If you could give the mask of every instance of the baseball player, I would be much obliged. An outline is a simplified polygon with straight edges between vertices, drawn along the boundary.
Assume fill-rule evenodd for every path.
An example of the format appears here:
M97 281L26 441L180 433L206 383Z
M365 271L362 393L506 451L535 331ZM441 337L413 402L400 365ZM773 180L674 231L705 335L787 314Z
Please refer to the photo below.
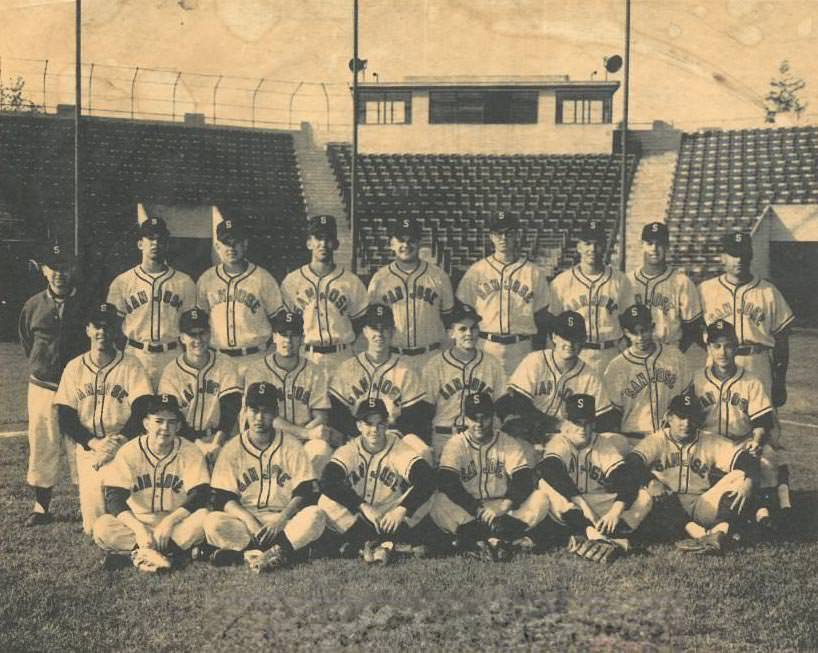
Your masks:
M194 282L188 275L169 266L166 261L169 245L170 234L164 220L157 217L147 219L139 225L137 246L141 253L141 263L114 278L108 290L107 302L115 306L123 319L123 331L127 341L126 348L128 353L136 357L146 370L153 388L157 388L163 369L176 358L179 332L179 318L182 312L196 306L196 291Z
M628 275L636 304L644 304L650 308L654 327L654 340L660 344L675 346L685 353L690 345L699 341L703 321L701 304L696 286L683 272L669 267L666 258L670 247L668 228L664 223L652 222L643 227L641 239L643 267L630 271Z
M724 549L727 534L748 503L753 487L752 477L757 473L757 464L748 451L717 435L700 430L702 407L696 395L689 391L676 396L671 400L666 419L661 428L638 443L628 456L626 461L636 476L646 479L648 492L654 497L655 505L652 518L660 519L667 533L674 537L686 534L696 542L685 541L681 547L685 550L704 552L718 552ZM725 474L712 488L709 477L712 470L718 470Z
M19 337L29 364L28 398L27 402L29 454L27 482L33 489L35 499L33 510L24 522L27 527L50 523L53 518L49 511L52 489L59 479L63 456L67 459L73 477L75 478L74 442L60 433L54 399L62 372L67 362L85 350L84 329L88 302L76 285L76 266L73 257L62 245L54 244L40 257L39 268L47 282L46 289L29 298L23 307L18 322Z
M183 351L163 372L159 384L159 393L177 397L185 419L179 434L193 441L207 458L210 465L214 462L221 447L233 431L241 408L242 392L237 370L231 358L209 348L211 331L208 313L199 307L183 312L180 319L180 340Z
M264 382L275 387L279 393L278 411L273 424L274 428L281 430L299 440L318 475L332 454L332 445L341 444L341 436L329 425L331 403L328 395L326 374L324 370L300 355L303 332L303 322L301 314L283 310L272 321L274 350L248 368L246 375L246 387L259 382Z
M313 216L308 220L306 245L311 254L311 262L287 275L281 286L285 303L289 310L303 314L306 357L330 373L337 366L352 355L352 346L360 329L359 321L365 313L368 303L366 288L356 275L334 263L334 253L339 245L335 218L330 215Z
M549 440L536 467L538 474L546 481L551 515L555 521L568 527L574 536L569 540L569 550L585 557L588 549L583 540L607 541L618 546L621 551L609 548L600 557L609 562L621 552L629 549L629 535L633 533L651 510L653 500L645 490L641 491L626 467L624 457L629 447L624 437L616 433L599 433L595 427L595 398L591 395L578 393L566 398L566 418L559 433Z
M618 354L623 346L619 316L626 308L634 303L631 285L625 274L604 263L606 237L603 225L593 220L582 226L578 234L577 249L579 256L579 263L556 276L551 285L551 313L556 314L570 309L581 314L586 322L587 338L580 356L585 362L597 368L601 375L611 360Z
M438 492L432 506L432 518L440 529L456 536L459 547L476 552L479 558L489 561L506 560L511 556L511 544L522 538L545 518L548 512L548 500L544 489L535 486L534 475L526 460L524 451L515 439L494 429L494 405L490 395L482 392L469 395L464 402L464 427L447 442L441 455L438 473Z
M62 375L54 400L57 410L59 430L77 443L76 457L80 504L84 533L91 535L95 520L105 512L103 484L105 469L121 445L141 430L141 407L153 391L146 371L135 357L127 356L114 346L121 332L121 323L115 305L104 303L94 308L87 319L86 332L91 344L89 351L69 361Z
M243 558L253 571L266 571L284 566L293 560L295 553L320 537L324 529L325 519L323 512L314 505L318 492L314 471L302 447L296 439L272 428L281 397L273 385L262 382L250 384L245 397L245 412L249 427L226 444L216 462L211 481L214 498L214 510L205 519L205 531L208 543L217 549L210 556L211 563L218 566L240 563Z
M369 306L363 321L363 334L367 343L367 349L342 363L333 373L330 381L329 390L334 407L333 411L335 428L345 433L354 433L357 409L363 403L372 398L383 400L388 410L390 423L400 432L415 435L426 441L430 440L429 429L434 408L426 399L426 390L421 377L402 355L392 353L391 343L395 332L395 322L390 307L378 304Z
M447 441L458 431L465 427L464 410L466 399L469 395L483 393L493 398L499 398L506 390L506 377L501 363L491 355L478 348L477 343L481 317L472 306L457 301L449 317L448 334L453 343L451 347L435 355L427 364L423 372L423 379L426 386L426 398L436 406L432 422L432 445L436 461L438 460Z
M770 511L773 493L778 490L781 509L789 509L788 467L779 465L777 452L770 443L771 435L776 435L773 407L765 383L750 370L737 364L738 339L733 324L720 319L708 325L706 332L708 361L704 369L698 370L694 376L693 387L703 407L702 428L724 437L745 449L760 460L760 499L755 519L765 527L771 526Z
M391 350L401 355L406 363L420 373L427 362L441 346L445 336L444 319L453 307L453 289L448 275L436 265L419 259L419 248L422 235L421 226L413 218L401 218L392 224L390 230L390 247L394 254L394 260L374 273L368 287L369 300L370 304L382 304L391 308L395 323L395 331Z
M549 318L550 290L545 271L519 253L519 222L516 214L500 211L489 220L489 236L494 248L493 254L475 263L468 269L458 285L457 298L464 303L472 305L483 317L480 335L482 349L496 358L503 364L506 375L511 375L522 360L531 350L533 338L540 332L544 332Z
M414 447L403 441L401 433L387 427L388 411L385 403L381 398L371 397L358 404L355 414L359 436L337 449L323 471L318 506L326 515L327 526L352 546L354 551L361 550L365 562L389 563L396 542L420 546L424 543L423 530L417 527L431 510L431 499L435 489L435 477L431 466Z
M265 356L271 336L271 320L283 307L280 288L274 277L266 270L246 258L249 234L247 228L240 221L230 218L217 223L214 246L222 263L206 270L197 281L197 306L210 313L214 346L221 352L231 357L236 365L241 383L248 367Z
M654 342L654 325L650 308L644 304L634 304L626 309L620 318L623 329L630 343L627 349L612 360L605 371L603 379L606 391L614 408L621 414L621 425L618 430L632 439L638 439L659 429L662 419L671 399L692 383L692 373L688 368L685 357L678 348Z
M106 567L116 567L116 556L129 555L134 565L142 571L160 571L171 567L171 557L176 559L204 539L204 522L210 497L209 475L206 460L196 445L178 436L184 417L177 398L173 395L163 394L150 397L146 404L146 414L142 422L144 433L121 447L105 473L105 491L108 513L97 518L93 530L94 541L106 552Z

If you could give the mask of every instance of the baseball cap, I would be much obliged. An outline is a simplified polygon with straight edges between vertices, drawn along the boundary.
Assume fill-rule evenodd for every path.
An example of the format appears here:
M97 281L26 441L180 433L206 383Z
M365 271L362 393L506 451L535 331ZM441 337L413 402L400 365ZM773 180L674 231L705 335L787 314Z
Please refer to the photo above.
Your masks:
M74 261L74 257L73 252L70 247L65 246L58 243L55 243L50 245L45 249L40 258L40 263L52 269L63 269L70 266Z
M493 232L504 232L513 229L519 228L519 219L516 213L505 211L497 211L490 216L488 223L489 230Z
M594 420L595 416L595 398L591 395L579 393L571 395L565 399L565 404L566 418L570 421L576 423L582 423Z
M666 224L658 222L652 222L647 224L643 227L641 239L647 242L656 242L664 244L669 244L669 233Z
M194 308L186 311L180 316L179 327L180 331L187 334L193 333L195 331L210 331L209 316L208 312L198 308Z
M284 310L277 313L271 322L273 332L284 334L304 335L303 318L301 314Z
M248 238L248 232L246 226L236 219L230 218L218 223L216 229L216 238L221 242L227 242L227 240L239 241Z
M368 307L364 317L363 325L370 326L379 326L394 327L395 325L394 317L391 308L380 304L373 304Z
M390 226L389 235L398 238L408 238L416 240L421 240L422 236L422 226L413 218L402 218L394 221Z
M149 397L145 405L145 415L156 414L165 410L173 412L178 416L182 416L182 413L179 402L176 396L171 394L157 394Z
M482 319L473 306L457 301L452 310L447 317L447 326L449 327L453 324L468 319L472 319L475 323L479 323Z
M165 238L171 236L166 223L161 217L149 217L139 225L139 236L153 239L154 238Z
M114 305L109 303L101 303L103 304L96 305L90 312L87 319L87 323L92 323L97 326L108 325L118 326L120 323L120 318Z
M276 387L266 382L257 382L250 385L247 390L245 398L245 405L256 409L261 409L265 408L271 410L277 415L278 413L278 400L280 397L280 393Z
M471 419L476 419L478 415L493 417L495 413L494 410L494 403L491 397L486 393L479 393L467 396L464 403L464 412L465 416Z
M585 321L582 315L573 311L565 311L554 317L552 330L554 334L572 342L584 342L586 339L586 326Z
M672 398L669 407L669 411L681 418L694 418L700 421L703 410L701 402L697 396L691 392L684 392Z
M730 322L720 319L713 322L706 327L707 342L711 342L719 338L727 338L735 342L738 341L736 332L734 327Z
M577 233L577 238L585 242L595 241L606 242L606 235L603 224L599 221L595 220L591 220L581 226Z
M640 325L646 327L652 326L653 322L650 309L645 304L634 304L626 309L620 316L620 323L623 328L632 331L636 326Z
M337 241L337 228L335 216L330 215L316 215L308 218L307 223L307 234L316 237L325 236Z
M360 403L355 412L355 419L361 421L365 420L369 415L377 414L386 419L388 416L388 411L384 402L384 401L378 398L371 397Z
M752 257L753 252L751 236L745 232L735 232L721 236L720 243L722 252L735 257Z

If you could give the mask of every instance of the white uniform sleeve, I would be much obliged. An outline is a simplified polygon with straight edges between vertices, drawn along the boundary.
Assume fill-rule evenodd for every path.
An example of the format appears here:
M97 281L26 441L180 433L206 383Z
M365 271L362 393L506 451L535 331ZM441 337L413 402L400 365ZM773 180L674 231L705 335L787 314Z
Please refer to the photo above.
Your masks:
M755 379L748 389L748 416L751 421L760 417L773 410L772 402L766 389L759 379Z
M772 335L777 335L794 321L794 315L789 305L786 300L777 288L773 287L772 289L773 305L771 309L772 314L770 327Z
M401 389L402 393L401 408L409 407L426 398L426 390L418 374L413 368L407 367L404 371L404 377Z
M182 292L183 310L184 312L197 306L197 291L196 286L191 277L185 274L185 281Z
M373 275L367 288L368 300L370 304L376 304L381 303L382 299L380 293L380 282L383 275L383 268L381 268Z
M456 472L459 474L461 464L460 455L461 448L459 435L449 439L449 441L445 444L440 458L439 467L441 469L445 468Z
M186 455L189 456L183 475L183 483L185 488L188 492L197 486L210 483L210 476L205 458L196 445L186 447Z
M352 280L350 284L350 289L349 316L351 320L359 318L366 312L369 303L369 299L367 291L361 280L351 272Z
M285 276L280 288L282 296L282 300L288 311L296 312L297 306L295 299L295 296L297 292L297 282L294 275L298 274L297 270Z
M524 451L517 441L510 437L504 439L506 472L510 478L515 473L523 469L529 468Z
M612 406L618 410L622 410L624 403L622 397L623 383L620 377L619 370L618 358L614 358L608 365L603 375L602 382L602 387Z
M650 467L661 458L662 452L662 440L664 436L660 431L656 433L649 435L642 440L638 442L636 446L632 449L632 453L637 454L644 462L646 466Z
M216 461L210 483L212 488L226 491L240 496L235 467L236 465L236 455L239 450L240 443L234 439L228 445L235 443L233 446L226 446L217 458ZM241 434L235 437L240 438Z
M288 470L292 479L292 487L295 488L303 482L308 481L315 480L316 476L313 467L304 450L301 444L292 439L292 446L288 448L287 454Z
M349 384L349 377L348 370L350 361L355 362L354 357L342 363L329 373L329 377L327 385L327 393L351 408L353 406L347 400L344 390Z
M621 282L619 294L619 315L623 314L626 309L634 304L635 304L635 296L633 288L627 276L620 272L619 275Z
M691 322L702 316L702 307L698 292L692 281L685 275L680 275L681 285L679 296L679 310L681 319L685 322Z
M271 318L283 309L283 302L281 292L278 284L274 277L267 271L259 268L262 273L261 280L261 295L260 299L266 315Z
M149 378L144 368L138 360L131 358L130 361L131 364L128 375L129 380L128 393L128 397L129 405L132 405L134 400L142 396L153 394L153 389Z
M77 387L77 383L79 380L77 367L72 360L66 367L62 375L54 398L53 403L63 405L78 410Z
M554 278L551 283L550 296L550 312L554 315L558 315L564 311L561 295L561 284L560 280L563 274L567 274L567 270Z
M533 352L526 355L511 375L508 382L508 390L512 389L519 392L530 399L533 399L533 392L536 386L538 379L539 366L536 365L537 357L542 356L542 352Z
M712 449L712 463L720 470L727 473L733 470L733 466L738 455L743 449L742 445L737 445L729 440L720 436L713 434L708 441Z
M124 278L121 274L114 278L109 288L106 301L115 306L120 316L124 316L127 312L127 306L125 300L125 293L123 289Z
M130 492L133 482L133 475L127 460L127 455L130 448L121 447L111 463L103 468L104 478L103 482L105 486L125 489Z
M197 282L196 288L197 294L196 301L196 305L200 308L206 311L210 312L210 306L208 296L208 282L211 276L211 271L207 269L200 277Z

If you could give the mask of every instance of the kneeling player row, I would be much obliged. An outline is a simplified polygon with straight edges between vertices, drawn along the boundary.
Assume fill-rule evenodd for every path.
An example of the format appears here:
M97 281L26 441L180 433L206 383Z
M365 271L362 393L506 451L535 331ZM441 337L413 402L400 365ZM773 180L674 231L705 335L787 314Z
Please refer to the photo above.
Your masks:
M201 450L176 434L184 418L173 395L154 395L148 403L143 435L122 446L105 472L106 513L94 523L94 539L107 553L109 566L129 556L137 567L148 572L171 567L171 560L194 548L218 566L244 560L257 572L289 563L310 545L335 546L338 551L361 552L365 560L386 562L396 545L427 547L443 541L491 560L507 559L515 542L538 537L546 519L571 534L570 550L598 560L629 550L629 538L649 514L656 496L669 495L664 508L673 518L670 528L697 541L686 547L719 550L732 524L751 503L759 463L748 450L698 428L702 406L692 393L674 397L663 427L630 450L624 436L594 430L594 398L580 393L567 399L567 417L560 432L544 445L533 470L520 443L494 427L494 406L488 394L469 395L464 408L466 427L451 438L441 453L437 474L431 467L431 450L416 437L388 429L386 405L376 398L363 403L355 414L360 434L335 451L322 472L319 486L312 465L298 440L272 428L278 409L278 390L264 382L250 385L246 398L246 430L225 445L211 474ZM725 476L711 486L711 472L718 470Z

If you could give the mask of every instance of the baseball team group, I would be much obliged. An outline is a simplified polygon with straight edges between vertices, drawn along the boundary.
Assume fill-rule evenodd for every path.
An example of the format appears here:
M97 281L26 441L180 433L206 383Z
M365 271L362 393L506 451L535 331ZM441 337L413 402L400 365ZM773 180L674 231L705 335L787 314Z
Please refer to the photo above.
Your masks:
M228 215L217 225L214 248L221 262L194 279L169 264L169 227L159 216L140 223L136 240L142 262L113 279L103 303L83 286L75 259L59 245L50 246L38 262L48 288L30 298L20 314L19 335L30 365L28 481L35 501L26 526L49 525L52 491L67 465L78 487L83 530L105 553L104 568L134 567L152 573L193 561L264 571L336 554L383 564L402 554L420 557L462 551L486 561L508 560L517 551L562 545L583 558L608 562L653 538L672 540L684 552L717 553L737 542L787 525L791 511L788 469L781 456L778 408L785 403L791 309L776 287L751 272L752 241L748 233L729 233L720 240L723 273L696 286L683 272L668 266L669 232L661 222L643 228L641 267L626 274L605 263L606 232L594 221L579 227L576 264L549 281L544 270L523 255L518 216L500 210L486 224L494 252L470 266L455 290L445 271L420 257L421 225L411 218L398 219L388 228L393 260L373 274L369 286L334 260L339 241L334 216L313 216L306 221L309 262L278 280L246 257L251 234L246 224Z

